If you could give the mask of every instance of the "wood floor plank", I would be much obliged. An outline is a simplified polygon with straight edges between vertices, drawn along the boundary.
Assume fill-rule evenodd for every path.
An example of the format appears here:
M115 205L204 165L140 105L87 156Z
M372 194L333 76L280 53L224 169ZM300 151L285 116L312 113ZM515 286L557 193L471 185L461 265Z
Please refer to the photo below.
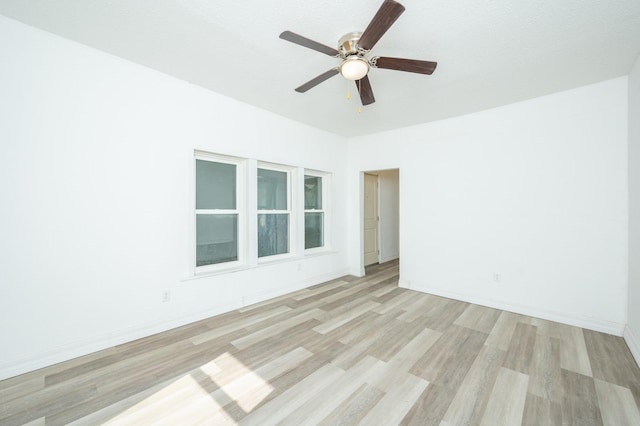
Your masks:
M501 312L499 310L478 305L472 305L467 306L465 310L454 322L454 324L462 326L485 333L489 334L493 328Z
M95 410L88 414L75 420L69 422L68 424L74 426L87 426L101 424L106 424L113 419L122 418L119 416L124 416L128 411L133 409L137 411L135 407L139 407L157 394L170 387L175 381L175 379L170 379L158 383L137 393L121 399L103 408Z
M529 372L530 377L529 382L529 392L537 396L545 398L554 401L560 401L562 392L561 363L561 341L555 338L543 335L538 335L534 344Z
M431 301L434 296L428 294L418 293L411 300L402 306L403 313L397 317L399 318L397 319L408 322L413 322L418 319L426 317L426 308L430 306L432 302Z
M0 425L45 424L49 425L142 424L316 424L321 423L379 425L402 424L428 425L489 424L561 425L639 424L640 371L622 338L397 287L399 261L366 267L367 277L347 276L56 365L0 382Z
M189 351L194 346L189 344L184 351L175 352L177 345L167 348L162 351L158 349L153 352L158 355L145 364L135 363L128 363L126 368L121 369L122 376L115 376L112 366L94 379L88 374L82 377L83 381L93 382L97 389L97 394L90 398L86 398L69 405L64 409L54 414L47 416L47 423L54 424L67 424L90 413L112 404L117 401L128 397L156 384L157 382L179 377L187 372L207 364L212 357L214 358L228 350L228 347L214 347L203 345L204 350L200 352Z
M238 349L233 345L229 345L233 348L229 352L239 359L246 365L251 368L257 368L277 357L299 346L306 347L307 342L312 342L316 340L318 335L312 328L319 324L318 320L312 319L307 321L286 329L277 334L270 335L269 337L259 341L244 349Z
M568 325L537 318L529 318L526 323L536 326L539 334L558 339L561 344L561 367L567 370L588 376L592 376L591 366L582 329Z
M378 313L383 314L387 313L396 308L400 308L408 303L414 296L410 293L406 292L402 292L391 299L387 301L383 304L378 304L378 308L377 306L373 311Z
M507 355L504 362L504 367L526 374L528 374L530 370L534 347L537 335L537 328L531 325L520 323L518 323L515 328L514 335L507 351Z
M29 422L24 424L23 426L45 426L46 424L45 418L43 417L42 417Z
M379 303L384 304L398 296L403 294L404 293L403 289L396 287L398 286L394 286L389 285L382 288L385 289L388 287L392 287L391 291L385 292L383 295L375 297L373 300L377 301Z
M215 424L220 424L230 420L237 421L241 420L240 415L236 420L232 417L226 407L231 404L237 405L244 413L249 413L263 401L274 389L270 382L276 377L296 367L314 354L302 348L296 348L291 351L263 366L254 370L245 368L245 373L226 383L219 373L209 375L213 387L200 386L206 391L199 398L195 398L190 401L168 403L166 407L154 409L154 417L147 417L148 421L155 423L174 424L201 424L207 422Z
M379 374L384 368L384 363L372 357L365 357L357 364L352 368L346 371L344 375L317 393L315 398L306 402L295 411L285 418L280 424L285 425L297 426L302 424L317 423L330 416L338 407L367 382L373 377Z
M370 409L366 416L359 422L360 425L383 426L400 424L400 423L420 396L428 386L428 382L417 378L412 375L406 374L391 387L374 407Z
M327 364L336 356L344 350L345 346L337 341L314 353L314 355L301 364L284 373L270 380L269 383L273 387L273 391L266 396L261 401L252 412L269 403L280 396L291 388L304 380ZM236 404L231 404L224 407L224 411L229 417L238 421L246 417L248 413L243 410Z
M412 323L407 324L399 320L395 319L389 322L389 327L373 344L368 347L368 353L372 356L384 361L388 361L398 353L422 331L426 329L423 321L418 320Z
M292 296L293 299L297 301L302 302L309 299L317 300L318 299L322 299L328 296L339 292L347 288L349 284L347 281L339 280L335 280L337 281L327 283L317 286L314 288L305 289L308 291L301 292L297 295Z
M430 382L446 386L456 391L478 354L486 339L486 334L462 327L452 325L445 331L440 339L410 368L409 372ZM459 349L465 347L464 352Z
M36 370L3 380L0 381L0 392L11 387L21 386L30 381L39 380L44 383L47 376L51 376L75 367L80 366L92 361L108 357L118 352L116 347L111 347L101 351L82 356L41 369Z
M365 383L358 389L348 397L329 415L325 419L318 424L322 426L337 425L351 425L358 424L377 403L381 400L384 395L382 391Z
M561 367L570 371L589 376L593 376L591 365L582 329L575 327L560 325L564 332L563 338L561 340Z
M97 388L95 384L90 383L78 387L66 389L62 392L50 389L46 389L40 392L36 392L33 397L15 399L6 403L2 402L2 408L0 412L0 424L15 425L20 425L45 417L50 413L57 413L64 410L68 407L95 398L97 394Z
M528 384L528 376L519 372L502 367L498 373L496 381L490 396L481 422L481 426L507 425L516 425L521 424L524 410Z
M630 425L640 425L640 412L631 393L631 391L627 388L610 383L601 380L595 379L595 385L598 398L600 411L602 416L604 426Z
M465 311L469 304L464 302L457 301L450 299L445 299L445 304L439 305L437 309L431 311L427 318L430 320L426 323L426 327L439 331L445 330L457 320L461 314Z
M342 314L335 315L331 315L331 318L327 319L321 324L315 327L314 331L322 334L326 334L331 331L347 323L360 315L373 310L381 304L372 301L368 301ZM325 318L328 316L322 316Z
M416 400L414 404L402 420L400 424L409 426L437 426L441 424L441 421L447 410L456 392L454 389L436 384L430 383L420 396Z
M621 337L608 335L590 330L584 330L585 343L593 371L593 377L598 379L629 388L633 395L638 406L640 406L640 372L630 351Z
M364 327L367 332L357 332L355 339L352 333L346 335L339 341L347 345L347 349L342 353L334 358L331 362L339 366L344 369L348 369L360 361L364 357L369 356L371 347L375 346L377 342L382 342L382 336L391 329L398 321L388 314L383 315L377 314L373 314L377 316L371 323L370 326Z
M0 388L0 401L7 403L12 400L29 395L41 390L45 387L45 376L36 376L31 378L27 378L23 380L14 382L13 385Z
M602 425L603 423L594 382L594 378L567 370L562 369L563 392L562 409L563 424L569 425L594 426Z
M425 354L437 340L441 337L442 333L428 329L424 329L409 342L386 363L386 367L383 373L378 375L376 379L370 382L371 385L375 386L384 391L392 393L396 390L398 386L413 386L420 387L421 382L426 385L428 382L413 375L408 373L409 369Z
M522 425L530 426L551 425L563 425L561 401L553 401L547 398L538 396L531 393L527 393L522 422Z
M347 324L342 326L343 332L337 339L345 344L354 345L365 340L371 340L372 334L380 335L391 325L389 324L397 321L395 319L399 311L392 311L386 314L380 314L370 311L362 315L355 318ZM364 320L367 322L362 322Z
M381 304L383 302L382 297L387 295L389 293L398 288L397 285L388 284L376 290L371 291L370 295L377 301Z
M444 423L453 425L472 424L477 424L482 417L491 394L503 361L506 355L505 351L489 346L484 345L480 350L480 352L466 375L443 418Z
M500 349L506 351L508 350L516 328L518 323L528 324L531 322L525 316L506 311L502 311L499 316L486 341L485 344L495 346Z
M246 416L242 422L245 425L252 425L261 426L267 424L275 424L283 420L325 387L346 373L343 370L330 364L326 364L300 382L296 384L277 397L266 404L261 406Z
M197 345L209 341L237 330L251 325L256 323L260 323L268 319L279 315L283 313L293 311L289 306L276 306L265 313L260 313L223 326L214 328L205 332L198 334L190 339L192 343Z
M244 349L248 347L272 336L283 332L297 325L318 317L324 313L318 309L314 309L309 311L305 311L291 318L285 322L277 323L269 327L257 331L232 341L231 343L239 349Z

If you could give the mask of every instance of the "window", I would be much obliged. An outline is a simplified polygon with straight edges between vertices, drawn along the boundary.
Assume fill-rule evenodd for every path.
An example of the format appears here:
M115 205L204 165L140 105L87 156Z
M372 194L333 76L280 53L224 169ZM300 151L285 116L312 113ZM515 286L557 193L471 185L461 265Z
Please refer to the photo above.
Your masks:
M290 188L290 174L289 170L258 168L257 173L258 245L258 258L290 253Z
M320 176L304 174L304 217L305 239L305 249L310 249L324 247L325 212L323 206L323 178Z
M203 155L196 155L196 198L195 202L196 244L195 266L197 270L210 269L214 265L226 264L240 261L241 230L240 228L241 220L240 198L238 197L241 177L240 169L241 163L233 160Z
M328 252L331 220L328 190L331 186L331 174L301 167L264 162L194 150L195 198L193 204L193 229L190 240L189 273L196 276L254 268L273 261L288 261L292 259L301 259L306 255Z

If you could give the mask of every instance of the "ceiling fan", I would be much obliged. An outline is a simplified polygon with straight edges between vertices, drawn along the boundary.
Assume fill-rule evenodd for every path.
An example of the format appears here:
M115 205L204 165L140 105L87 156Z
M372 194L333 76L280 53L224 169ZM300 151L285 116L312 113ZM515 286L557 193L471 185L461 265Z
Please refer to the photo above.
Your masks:
M279 37L285 40L340 59L340 65L321 74L296 88L297 92L303 93L333 76L340 74L347 79L355 81L363 105L373 104L375 100L367 72L372 68L382 68L431 75L435 70L437 62L398 58L375 56L370 56L370 51L384 34L405 10L404 6L393 0L385 0L367 27L363 32L351 32L340 38L337 49L330 47L289 31L282 32Z

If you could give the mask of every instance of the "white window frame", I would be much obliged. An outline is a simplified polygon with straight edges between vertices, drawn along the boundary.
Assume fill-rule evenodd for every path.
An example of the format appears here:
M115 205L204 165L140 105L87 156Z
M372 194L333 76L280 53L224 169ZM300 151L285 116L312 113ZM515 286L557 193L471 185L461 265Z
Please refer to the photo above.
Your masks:
M255 217L256 225L256 243L255 252L259 264L282 260L294 257L296 251L296 247L295 243L296 239L296 211L293 206L294 198L293 184L294 180L294 168L289 166L264 162L258 162L256 170L255 194L256 202L258 197L258 187L257 180L259 169L262 169L286 173L287 179L287 210L260 210L256 204L256 213ZM258 251L258 231L257 222L260 214L288 214L288 223L289 227L288 234L288 252L284 253L260 257Z
M304 230L304 226L306 213L323 213L323 246L319 247L311 248L304 250L305 255L309 255L321 252L329 251L331 248L329 236L330 234L329 192L329 188L331 180L329 173L305 169L304 171L303 182L304 184L304 176L310 176L322 178L322 209L306 209L302 203L303 209L302 219L303 225L302 229ZM303 247L307 246L303 234ZM304 188L302 188L302 195L304 198Z
M247 259L246 251L247 247L246 204L246 186L245 182L246 172L245 160L240 158L210 153L196 150L194 153L193 166L194 185L193 188L193 229L192 260L191 264L194 269L194 275L207 274L242 268L246 265ZM237 214L237 226L238 260L209 265L197 266L197 216L202 214L211 215ZM196 209L197 187L196 160L207 161L226 164L231 164L236 166L236 209Z

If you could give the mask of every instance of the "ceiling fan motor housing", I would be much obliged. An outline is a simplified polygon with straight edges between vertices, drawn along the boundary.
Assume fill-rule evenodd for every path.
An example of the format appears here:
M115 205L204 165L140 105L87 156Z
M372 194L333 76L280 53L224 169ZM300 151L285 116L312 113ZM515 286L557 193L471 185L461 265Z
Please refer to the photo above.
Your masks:
M339 55L343 60L339 67L340 72L343 77L350 80L359 80L366 76L369 70L369 62L364 56L367 52L358 46L358 42L363 32L351 32L341 37L339 41Z
M363 56L366 52L359 48L357 43L360 39L362 32L350 32L341 37L339 41L339 48L340 56L343 58L353 55L358 55Z

